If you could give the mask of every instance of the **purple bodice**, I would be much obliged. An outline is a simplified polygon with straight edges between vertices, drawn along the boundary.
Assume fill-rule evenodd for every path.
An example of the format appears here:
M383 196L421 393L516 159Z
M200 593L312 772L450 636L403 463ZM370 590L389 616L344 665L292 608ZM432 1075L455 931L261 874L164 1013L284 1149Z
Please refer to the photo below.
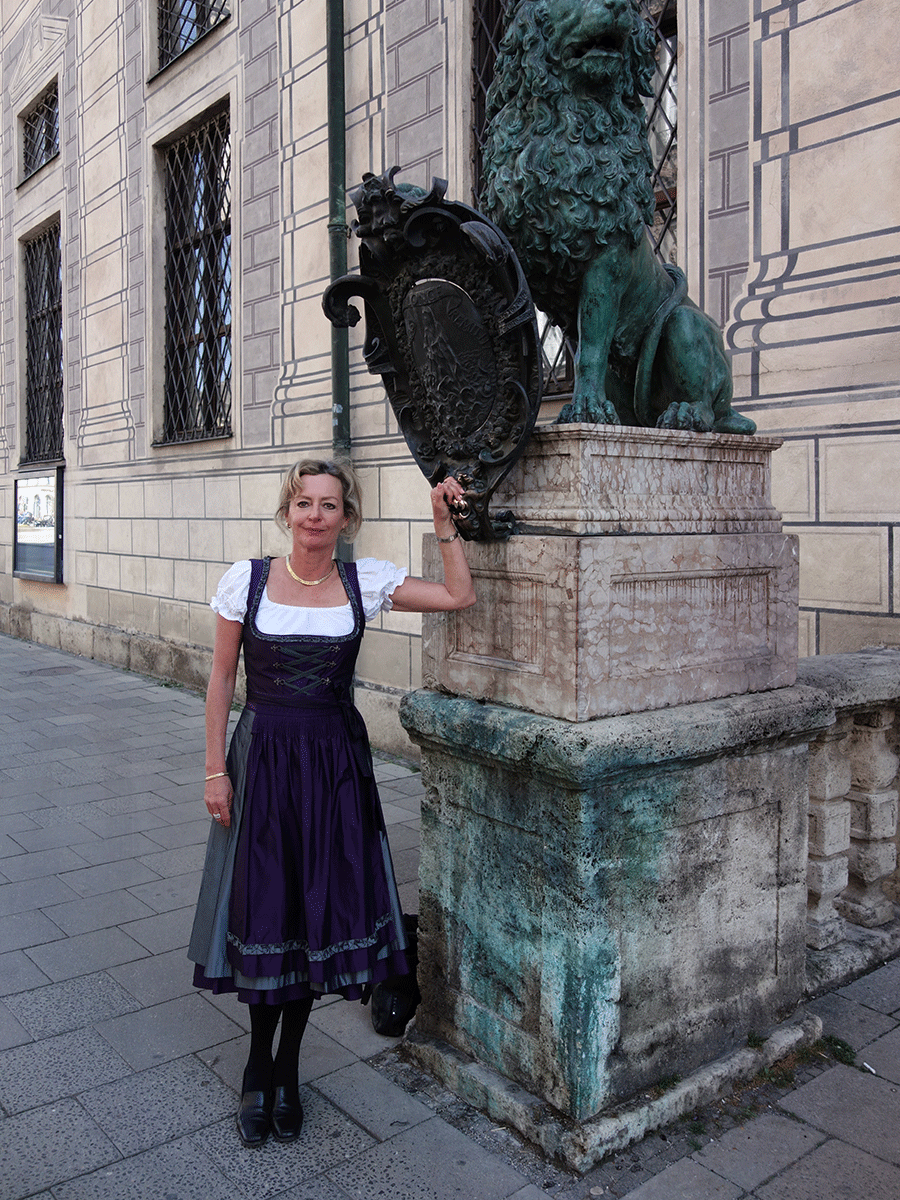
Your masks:
M365 626L365 617L355 564L338 561L337 568L348 595L354 620L352 631L345 635L331 636L265 634L256 627L256 616L265 588L271 559L252 560L247 609L243 632L244 659L247 676L247 700L249 706L269 705L306 707L322 703L350 703L353 674Z

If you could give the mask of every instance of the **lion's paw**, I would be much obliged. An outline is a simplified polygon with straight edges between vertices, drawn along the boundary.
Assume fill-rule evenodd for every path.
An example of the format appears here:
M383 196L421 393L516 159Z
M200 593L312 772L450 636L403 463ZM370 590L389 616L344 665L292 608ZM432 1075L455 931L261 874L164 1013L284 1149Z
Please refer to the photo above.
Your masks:
M620 419L612 403L606 398L600 401L582 397L576 397L562 409L555 424L584 423L614 425L621 424Z
M705 415L698 406L685 402L672 402L657 421L657 428L668 429L688 430L698 432L709 432L712 428L712 422L711 415Z

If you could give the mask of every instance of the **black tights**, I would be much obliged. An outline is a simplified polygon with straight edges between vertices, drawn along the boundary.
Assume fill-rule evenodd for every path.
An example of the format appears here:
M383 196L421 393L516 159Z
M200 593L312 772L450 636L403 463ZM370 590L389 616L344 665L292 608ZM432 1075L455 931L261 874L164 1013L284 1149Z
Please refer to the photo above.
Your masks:
M243 1091L268 1091L270 1086L297 1089L299 1050L313 1003L311 998L286 1002L283 1006L255 1003L248 1005L251 1027L251 1038L249 1055L243 1081ZM279 1017L281 1017L281 1033L277 1052L273 1060L272 1050Z

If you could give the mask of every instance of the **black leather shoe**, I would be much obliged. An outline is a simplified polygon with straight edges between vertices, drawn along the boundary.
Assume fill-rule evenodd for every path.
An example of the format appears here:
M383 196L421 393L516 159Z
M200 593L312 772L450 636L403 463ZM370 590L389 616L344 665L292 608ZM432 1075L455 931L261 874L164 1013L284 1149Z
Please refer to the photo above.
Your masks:
M295 1140L300 1135L303 1121L303 1110L295 1091L284 1087L274 1087L273 1102L271 1113L271 1127L275 1138L281 1142L287 1142Z
M243 1093L236 1117L237 1131L244 1146L250 1148L260 1148L267 1140L270 1130L270 1121L266 1093L259 1091L248 1091Z

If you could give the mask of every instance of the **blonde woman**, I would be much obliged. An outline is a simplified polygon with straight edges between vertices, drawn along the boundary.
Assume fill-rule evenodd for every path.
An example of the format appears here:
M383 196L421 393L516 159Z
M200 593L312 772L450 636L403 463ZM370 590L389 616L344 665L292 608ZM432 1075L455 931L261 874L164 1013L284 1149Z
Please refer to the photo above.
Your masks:
M348 464L304 459L287 472L275 518L291 539L291 552L281 558L236 562L223 577L211 605L217 614L212 671L207 693L206 806L213 820L189 953L195 965L194 985L216 992L235 992L250 1008L251 1042L237 1118L238 1135L247 1147L261 1146L271 1134L282 1142L296 1139L303 1123L298 1090L298 1052L314 998L335 993L354 1000L386 976L406 970L404 930L366 731L349 693L366 620L391 607L405 612L446 611L472 606L475 596L462 542L451 523L451 507L461 501L463 490L457 479L447 478L431 491L434 528L443 555L444 579L440 584L409 577L405 569L372 558L344 564L333 557L339 539L353 540L362 520L359 482ZM226 729L242 647L247 677L247 702L226 753ZM272 1054L278 1018L282 1024L277 1053Z

